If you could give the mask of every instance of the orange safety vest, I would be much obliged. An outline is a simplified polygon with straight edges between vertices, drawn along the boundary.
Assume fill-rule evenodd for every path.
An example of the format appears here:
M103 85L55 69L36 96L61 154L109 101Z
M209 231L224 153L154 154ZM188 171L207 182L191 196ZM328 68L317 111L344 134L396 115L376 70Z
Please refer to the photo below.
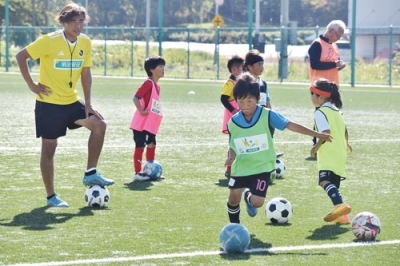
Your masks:
M313 41L315 42L319 42L321 46L322 50L321 51L320 61L323 62L334 62L338 60L339 60L339 52L338 47L336 43L327 43L319 38ZM336 83L339 87L339 71L336 67L331 69L325 70L312 69L310 63L309 67L310 71L310 83L312 83L319 78L325 78L330 81Z

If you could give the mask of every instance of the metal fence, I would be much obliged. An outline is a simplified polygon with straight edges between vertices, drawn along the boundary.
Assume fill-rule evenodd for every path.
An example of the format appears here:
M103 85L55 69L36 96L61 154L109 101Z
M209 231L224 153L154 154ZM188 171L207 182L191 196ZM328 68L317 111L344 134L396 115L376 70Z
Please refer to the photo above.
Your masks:
M105 28L86 27L83 32L93 40L93 61L92 74L101 75L135 76L142 77L146 76L143 66L144 59L149 55L160 55L164 57L167 63L165 76L173 78L226 79L229 75L226 65L228 58L235 54L244 56L248 50L255 48L260 50L264 54L265 66L262 78L271 81L309 82L308 72L307 51L310 43L318 34L323 34L324 30L317 27L309 28L260 28L257 32L251 31L247 28L161 28ZM355 49L355 58L350 58L346 68L340 72L341 84L350 84L353 79L356 84L369 84L400 85L400 76L397 55L398 44L400 40L400 27L361 28L355 30L357 35L356 42L350 44L350 49ZM18 50L35 40L39 36L61 28L49 27L23 27L12 26L7 28L0 26L0 70L8 71L19 71L14 56ZM38 66L39 62L30 60L29 64L32 72L39 72ZM282 49L286 49L287 55L286 61L282 59ZM287 48L281 44L288 43Z

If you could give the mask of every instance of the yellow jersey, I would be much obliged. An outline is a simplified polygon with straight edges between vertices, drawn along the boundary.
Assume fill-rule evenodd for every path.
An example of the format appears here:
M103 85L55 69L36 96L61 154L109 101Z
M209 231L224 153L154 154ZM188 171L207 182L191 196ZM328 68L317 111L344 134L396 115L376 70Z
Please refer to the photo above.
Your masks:
M229 78L224 84L222 90L222 95L226 95L229 96L228 101L230 101L234 100L233 93L233 89L236 82L236 81L232 80L234 79Z
M40 66L39 83L47 87L52 92L47 96L42 94L43 100L36 96L36 100L48 103L64 105L70 104L76 102L79 98L76 88L76 85L81 75L82 67L90 67L92 64L92 48L91 41L85 34L80 34L75 43L70 43L65 37L62 29L42 36L25 48L33 60L40 59Z

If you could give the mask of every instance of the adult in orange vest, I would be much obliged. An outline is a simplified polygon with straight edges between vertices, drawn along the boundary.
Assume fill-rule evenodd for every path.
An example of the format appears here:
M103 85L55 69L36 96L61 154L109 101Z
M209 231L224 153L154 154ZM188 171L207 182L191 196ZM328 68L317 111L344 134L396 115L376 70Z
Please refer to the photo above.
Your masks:
M343 35L346 27L344 22L340 20L332 20L327 26L325 33L313 41L308 51L309 55L310 84L319 78L325 78L332 82L335 82L339 87L339 71L347 65L340 59L338 47L336 43Z

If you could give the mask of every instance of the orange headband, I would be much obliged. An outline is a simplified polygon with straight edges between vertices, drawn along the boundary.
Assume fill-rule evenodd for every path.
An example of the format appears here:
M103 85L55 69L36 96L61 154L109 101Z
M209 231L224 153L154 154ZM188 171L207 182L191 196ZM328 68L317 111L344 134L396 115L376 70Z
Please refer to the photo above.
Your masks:
M315 87L311 86L310 87L310 91L315 93L316 94L320 95L326 98L330 98L331 96L331 92L329 92L323 91Z

